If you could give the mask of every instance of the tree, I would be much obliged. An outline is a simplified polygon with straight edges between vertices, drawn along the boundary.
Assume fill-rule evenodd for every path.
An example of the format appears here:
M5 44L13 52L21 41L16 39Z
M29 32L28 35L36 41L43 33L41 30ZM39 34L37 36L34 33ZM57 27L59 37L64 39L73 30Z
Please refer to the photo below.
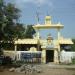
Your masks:
M14 38L18 39L19 38L23 39L25 36L25 28L23 24L17 23L16 27L15 25L14 34Z
M33 34L35 34L35 31L33 27L31 26L33 25L28 25L25 32L25 38L33 38Z
M2 54L1 51L2 53L3 43L6 41L13 41L13 39L15 35L14 34L14 30L17 23L18 17L19 19L19 14L20 10L19 9L15 7L16 6L10 3L6 4L5 4L4 0L0 0L0 56Z
M14 30L16 26L18 18L19 18L19 9L18 9L12 4L10 3L6 5L5 8L4 12L5 18L5 26L3 32L4 32L5 40L9 40L12 41L15 35L14 34Z
M20 10L19 9L15 7L15 5L10 3L6 4L5 5L4 0L0 0L0 41L3 41L1 40L6 41L13 41L13 39L18 38L32 38L34 33L35 33L35 31L32 26L33 25L29 25L26 27L23 26L25 25L18 23L17 22L18 18L19 20L20 14L19 15Z
M0 0L0 49L1 49L4 42L8 42L7 43L9 42L7 41L12 42L14 43L14 39L18 39L19 37L19 39L24 38L33 38L33 33L34 35L35 31L32 26L33 25L29 25L26 27L22 24L18 23L18 20L20 16L20 10L17 8L16 8L14 4L9 3L5 4L4 0Z
M71 47L71 50L74 51L75 51L75 43L75 39L72 39L73 43L74 43Z
M3 12L4 8L4 4L3 0L0 0L0 39L1 41L4 35L2 30L3 30L4 18Z
M11 3L5 4L3 0L0 0L0 41L3 40L12 40L14 33L14 29L16 24L19 17L19 9L18 9L12 4Z

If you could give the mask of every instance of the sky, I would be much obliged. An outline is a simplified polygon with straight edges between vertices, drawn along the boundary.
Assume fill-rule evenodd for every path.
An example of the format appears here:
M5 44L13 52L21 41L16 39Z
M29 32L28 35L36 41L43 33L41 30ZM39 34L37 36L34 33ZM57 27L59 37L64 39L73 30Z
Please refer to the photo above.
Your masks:
M39 14L39 20L40 18L39 23L42 24L44 23L44 19L46 15L50 15L52 18L52 23L58 24L57 23L59 22L64 25L64 29L61 30L61 35L62 35L67 38L75 38L75 0L5 0L7 3L10 2L14 4L15 4L15 6L21 10L20 14L21 16L19 20L19 22L25 24L23 25L30 24L34 24L34 26L37 22L36 15L37 11ZM40 33L42 37L46 37L50 32L52 35L52 36L56 36L57 37L56 33L57 34L56 30L41 30Z

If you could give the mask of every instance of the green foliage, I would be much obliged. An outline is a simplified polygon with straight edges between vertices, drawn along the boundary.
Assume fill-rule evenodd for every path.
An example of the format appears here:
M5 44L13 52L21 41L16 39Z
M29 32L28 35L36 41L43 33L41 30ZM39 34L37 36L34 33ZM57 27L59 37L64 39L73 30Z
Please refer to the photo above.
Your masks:
M8 21L12 21L13 19L16 20L19 18L19 14L20 10L19 9L14 6L16 5L14 5L10 3L8 4L7 5L5 9L5 14L8 20Z
M17 21L19 17L19 11L20 13L19 9L16 8L15 5L11 4L12 3L5 4L3 0L0 0L0 40L13 40L14 32L15 25L17 24Z
M3 51L4 50L0 49L0 56L3 55Z
M3 43L3 49L6 50L14 50L14 43Z
M9 41L13 41L14 38L16 38L15 33L15 28L17 24L17 21L19 17L19 11L20 13L19 9L16 8L15 5L11 4L12 3L5 4L4 0L0 0L0 55L2 55L2 50L1 50L3 47L4 42L7 41L8 42ZM18 31L19 31L19 30L18 29ZM2 42L1 43L1 41L2 41Z
M16 27L15 25L14 34L14 38L18 39L19 38L24 38L25 34L25 27L21 24L17 23Z
M0 0L0 39L2 39L3 35L4 37L2 30L3 25L2 25L4 21L3 11L4 7L4 3L3 0Z
M72 58L72 64L71 62L72 65L75 64L75 58Z
M71 50L74 51L75 51L75 43L75 39L72 39L73 43L74 43L71 47Z
M35 34L35 30L33 29L32 25L28 25L26 29L25 36L25 38L33 38L33 34Z
M15 5L10 3L6 4L2 1L4 0L0 0L0 42L1 40L8 41L13 41L14 39L23 38L32 38L34 33L35 33L35 31L32 27L32 25L28 25L27 27L24 27L24 25L19 23L17 23L20 16L19 12L21 11L19 9L15 7Z
M5 4L4 0L0 0L0 43L3 44L1 43L6 44L3 42L9 43L7 42L12 42L13 44L14 40L15 40L19 38L19 39L28 38L33 38L33 33L34 35L35 31L32 26L33 25L29 25L26 27L23 26L25 25L18 23L18 20L20 16L20 10L17 8L16 8L14 4L9 3ZM7 46L7 48L6 45L4 45L1 47L0 45L0 51L2 47L6 47L7 49L10 45Z

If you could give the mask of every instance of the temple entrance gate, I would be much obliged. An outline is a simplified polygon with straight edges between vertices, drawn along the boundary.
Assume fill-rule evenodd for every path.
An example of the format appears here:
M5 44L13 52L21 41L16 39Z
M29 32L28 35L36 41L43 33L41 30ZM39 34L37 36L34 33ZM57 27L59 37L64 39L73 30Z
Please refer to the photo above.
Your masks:
M50 62L54 62L54 50L46 50L46 63Z

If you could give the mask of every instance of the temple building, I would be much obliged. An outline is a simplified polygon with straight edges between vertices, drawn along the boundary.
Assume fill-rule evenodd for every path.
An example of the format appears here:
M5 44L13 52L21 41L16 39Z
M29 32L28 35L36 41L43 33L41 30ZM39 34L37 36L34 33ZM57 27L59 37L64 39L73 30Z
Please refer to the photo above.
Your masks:
M4 54L10 56L11 56L11 58L18 60L29 62L38 62L45 63L52 62L57 63L61 62L60 59L60 53L63 49L67 48L72 44L73 44L72 40L68 38L65 38L61 36L60 30L64 28L64 25L60 24L62 23L53 24L51 21L51 16L46 16L45 19L45 23L42 25L38 23L32 27L34 28L36 32L36 36L32 39L19 39L14 42L14 51L4 51ZM38 31L42 30L46 30L44 29L55 29L57 32L57 38L55 39L54 40L53 35L52 37L50 33L47 37L47 39L44 39L40 38L40 32Z

